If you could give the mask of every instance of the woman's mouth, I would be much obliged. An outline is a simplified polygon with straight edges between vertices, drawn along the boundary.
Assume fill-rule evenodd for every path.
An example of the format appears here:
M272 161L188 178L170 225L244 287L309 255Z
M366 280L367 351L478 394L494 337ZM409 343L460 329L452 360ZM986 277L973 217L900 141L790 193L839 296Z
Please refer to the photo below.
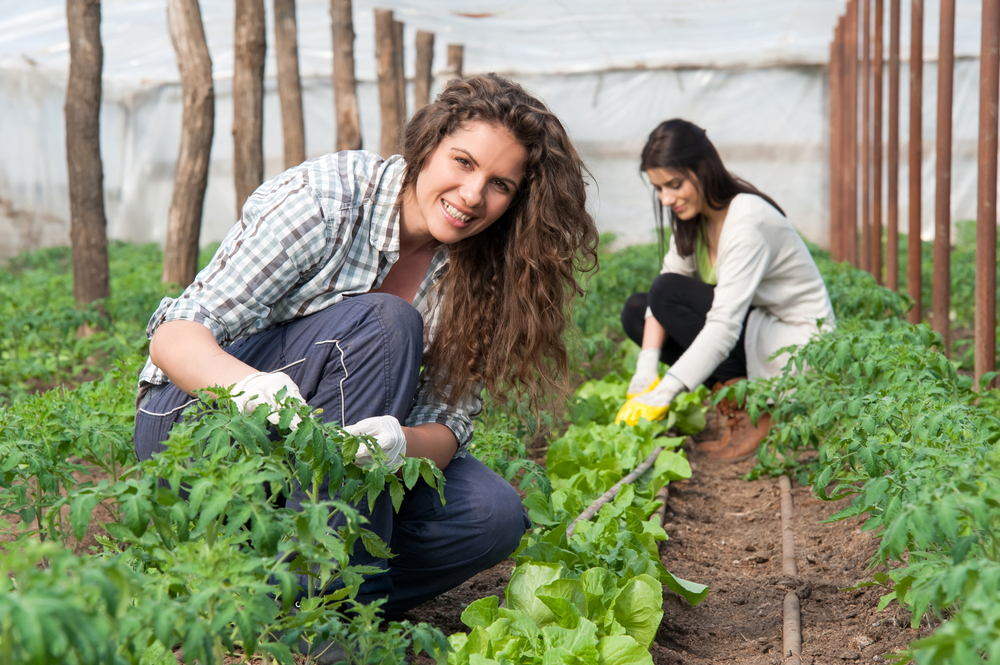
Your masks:
M464 213L459 210L443 199L442 200L442 207L446 215L454 225L464 229L475 217Z

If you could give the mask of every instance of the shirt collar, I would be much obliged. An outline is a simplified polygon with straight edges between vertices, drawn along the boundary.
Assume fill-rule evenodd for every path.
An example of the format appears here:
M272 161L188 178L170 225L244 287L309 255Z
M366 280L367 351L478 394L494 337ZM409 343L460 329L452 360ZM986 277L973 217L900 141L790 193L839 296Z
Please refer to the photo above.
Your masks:
M406 164L401 155L393 155L379 166L376 177L378 183L374 194L372 218L370 229L370 243L377 251L395 253L399 252L399 209L397 204L406 168Z

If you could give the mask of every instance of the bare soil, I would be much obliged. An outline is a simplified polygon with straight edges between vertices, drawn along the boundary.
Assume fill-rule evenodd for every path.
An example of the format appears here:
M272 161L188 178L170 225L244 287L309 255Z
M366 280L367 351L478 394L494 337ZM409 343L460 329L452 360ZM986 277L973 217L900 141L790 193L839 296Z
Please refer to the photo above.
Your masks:
M779 485L777 479L742 480L755 464L754 459L735 464L713 461L690 444L686 447L693 472L691 479L670 484L665 527L670 538L659 547L664 565L678 577L709 585L711 592L701 604L693 608L682 597L664 589L664 617L650 652L656 665L728 662L767 665L783 663L783 600L787 589L794 588L800 597L802 632L802 664L828 665L839 663L885 663L885 655L903 649L910 642L931 632L926 623L917 630L910 629L910 615L894 602L880 613L876 608L883 589L876 587L846 590L873 577L869 564L877 549L877 540L860 529L863 520L853 519L827 524L820 523L847 504L818 501L807 487L793 485L795 549L798 578L782 576ZM472 601L490 595L502 596L513 565L509 560L405 614L406 619L431 623L447 634L466 630L459 617ZM429 658L416 658L415 663L432 664Z

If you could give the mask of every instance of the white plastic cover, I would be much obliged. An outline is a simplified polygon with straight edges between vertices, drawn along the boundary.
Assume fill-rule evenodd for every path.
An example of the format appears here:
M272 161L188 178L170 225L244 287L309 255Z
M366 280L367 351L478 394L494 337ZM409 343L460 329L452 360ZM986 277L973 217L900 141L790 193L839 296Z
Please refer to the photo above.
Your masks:
M620 4L588 0L511 1L383 0L376 5L393 9L405 25L407 71L412 76L414 32L420 28L437 33L435 68L442 71L448 42L465 44L465 73L500 71L511 75L547 102L565 123L595 177L589 202L602 230L615 231L623 243L649 241L652 227L651 195L638 174L638 154L647 135L659 121L679 115L706 127L729 168L775 198L807 237L824 245L828 235L826 63L833 27L844 3L836 0L632 0ZM176 65L166 28L165 0L107 0L103 1L104 92L101 138L110 237L137 241L163 241L181 125L181 96ZM68 208L63 107L68 61L64 0L0 0L0 249L0 256L36 246L68 243ZM201 242L220 240L237 216L232 168L232 123L233 1L201 1L216 83L216 125ZM331 150L335 133L330 75L332 58L329 0L297 0L297 14L308 156ZM956 68L953 210L957 219L974 216L978 62L961 59ZM355 46L364 147L378 149L378 89L374 81L374 25L372 0L354 0ZM265 108L265 178L282 170L281 128L272 50L268 51ZM923 217L932 232L935 67L925 66ZM958 56L976 55L979 44L979 2L958 0ZM937 2L926 1L925 55L933 60L937 42ZM906 72L903 68L901 136L906 138ZM908 53L908 3L903 3L903 57ZM906 221L905 167L901 173L901 220ZM271 5L267 1L269 40L273 40Z

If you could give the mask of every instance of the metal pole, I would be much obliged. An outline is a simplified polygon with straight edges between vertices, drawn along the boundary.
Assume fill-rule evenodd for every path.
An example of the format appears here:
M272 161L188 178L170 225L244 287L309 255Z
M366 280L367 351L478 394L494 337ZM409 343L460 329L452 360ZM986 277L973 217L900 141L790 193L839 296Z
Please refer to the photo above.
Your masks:
M858 189L857 165L858 159L858 122L857 115L858 97L857 93L858 79L858 0L850 0L847 13L845 46L846 50L846 95L847 99L846 110L846 145L845 173L847 178L845 199L847 208L844 258L854 266L858 266L857 245L857 225Z
M871 27L870 23L871 11L871 0L862 0L860 6L863 14L861 22L862 34L861 101L862 108L861 165L862 192L861 209L860 268L866 271L871 271L870 254L871 181L871 111L870 107L871 79Z
M952 114L954 62L955 16L955 0L942 0L940 5L937 110L935 196L935 236L933 253L932 308L932 326L942 337L946 355L950 355L950 205L952 144Z
M872 222L870 246L870 269L878 284L883 284L882 271L882 149L883 143L882 128L883 74L883 17L884 13L883 0L875 0L873 79L872 174Z
M900 0L890 0L890 15L888 109L887 164L887 212L886 285L895 292L899 290L898 238L899 224L898 207L899 203L898 182L899 148L899 70L900 38Z
M829 85L830 133L829 149L830 167L829 187L830 205L830 219L829 246L833 260L839 260L843 210L843 195L841 181L842 138L840 129L842 89L841 82L841 30L842 18L835 28L830 51Z
M996 314L997 157L998 149L998 90L1000 86L1000 0L983 0L980 78L980 116L978 160L976 272L974 329L975 333L974 350L976 386L982 376L996 370L996 340L995 336Z
M921 179L922 153L922 101L923 37L923 0L911 0L910 96L909 157L909 219L908 238L907 291L914 300L914 305L908 314L907 320L911 323L919 323L922 317L921 292Z

